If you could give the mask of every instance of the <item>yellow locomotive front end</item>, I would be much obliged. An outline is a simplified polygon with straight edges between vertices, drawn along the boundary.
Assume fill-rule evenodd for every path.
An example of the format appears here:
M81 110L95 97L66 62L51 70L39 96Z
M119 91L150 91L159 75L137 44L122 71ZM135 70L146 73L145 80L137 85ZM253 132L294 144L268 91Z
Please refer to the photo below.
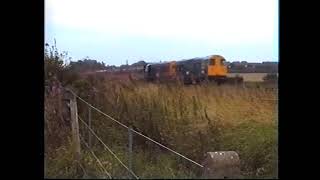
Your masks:
M219 55L212 55L208 60L208 69L207 74L208 80L217 82L219 84L225 83L229 83L234 84L243 83L243 77L227 77L228 71L226 64L226 61L224 57Z
M214 80L218 82L222 82L226 79L228 71L227 72L227 68L225 64L225 58L219 55L212 55L208 60L208 66L207 75L209 80Z

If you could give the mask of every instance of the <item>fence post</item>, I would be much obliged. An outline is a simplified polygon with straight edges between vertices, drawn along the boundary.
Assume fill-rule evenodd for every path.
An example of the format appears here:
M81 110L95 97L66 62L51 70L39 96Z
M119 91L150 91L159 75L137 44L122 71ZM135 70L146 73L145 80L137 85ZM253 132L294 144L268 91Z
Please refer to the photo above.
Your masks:
M88 122L89 125L90 130L91 128L91 108L92 107L88 106L88 118L89 124ZM88 140L89 146L91 149L92 140L91 142L92 136L91 132L88 128L89 139Z
M132 172L132 145L133 141L132 134L132 128L130 125L128 129L129 141L129 149L128 156L129 164L129 168ZM129 178L132 178L131 174L129 172Z
M74 156L75 160L79 161L80 159L80 144L79 129L78 118L77 105L76 98L73 94L70 99L70 107L71 117L72 135L72 145L74 152Z

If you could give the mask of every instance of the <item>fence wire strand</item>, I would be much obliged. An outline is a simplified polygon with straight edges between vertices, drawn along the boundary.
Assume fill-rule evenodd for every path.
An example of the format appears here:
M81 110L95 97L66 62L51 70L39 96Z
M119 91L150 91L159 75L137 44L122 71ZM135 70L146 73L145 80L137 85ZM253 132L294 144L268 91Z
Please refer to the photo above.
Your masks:
M179 156L200 167L203 168L203 165L194 161L179 153L173 150L168 147L165 146L149 137L133 129L131 129L132 131L141 136L166 149ZM110 116L106 114L89 103L87 102L76 94L76 93L69 89L68 90L78 98L89 106L91 107L102 114L126 128L129 129L129 127L123 124Z
M80 120L92 133L104 146L119 162L122 166L126 169L137 179L139 179L139 177L131 170L122 162L110 148L100 139L92 129L88 126L86 122L84 122L84 121L78 114L78 117Z
M111 175L110 174L104 167L99 159L95 154L90 148L89 146L84 140L82 136L80 136L80 139L87 148L89 150L96 160L105 174L107 174L110 179L112 179Z
M124 127L128 129L128 126L127 126L122 123L118 121L112 117L106 114L97 108L93 106L89 103L80 97L74 92L70 89L66 89L68 90L79 99L83 102L85 103L92 108L104 115L117 123Z

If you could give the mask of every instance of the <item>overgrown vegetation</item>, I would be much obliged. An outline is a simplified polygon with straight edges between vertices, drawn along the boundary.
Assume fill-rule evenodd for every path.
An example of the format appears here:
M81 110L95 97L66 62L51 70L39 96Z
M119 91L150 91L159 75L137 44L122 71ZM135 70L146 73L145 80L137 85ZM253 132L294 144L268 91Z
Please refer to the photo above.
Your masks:
M55 53L56 49L46 50L45 63L46 78L48 85L45 102L45 154L45 174L47 178L102 178L106 176L100 169L90 151L82 144L82 158L80 164L73 161L70 146L70 122L67 118L67 111L61 96L56 96L53 89L58 81L64 86L72 86L78 95L98 108L121 122L175 150L198 162L202 162L205 153L210 151L231 150L238 152L241 160L241 169L245 177L258 178L256 177L273 178L277 176L277 101L269 101L277 96L274 90L230 86L224 86L218 87L213 85L187 86L175 84L148 84L144 82L133 81L123 82L109 79L102 75L93 75L83 76L72 68L73 64L65 65L61 54ZM201 170L196 166L187 161L180 158L137 135L133 135L134 145L133 170L140 178L192 178L199 177ZM96 133L119 157L123 162L127 164L128 131L92 109L92 127ZM114 178L126 178L128 173L97 140L93 138L92 149L101 160L106 169ZM79 117L86 121L88 116L88 107L78 100ZM88 132L80 122L81 135L88 143Z

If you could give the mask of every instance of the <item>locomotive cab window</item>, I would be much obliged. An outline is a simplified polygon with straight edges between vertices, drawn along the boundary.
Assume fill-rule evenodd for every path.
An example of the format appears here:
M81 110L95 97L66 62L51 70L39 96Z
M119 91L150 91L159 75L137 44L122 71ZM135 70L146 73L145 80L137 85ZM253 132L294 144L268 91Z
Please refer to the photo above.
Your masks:
M215 65L215 59L210 59L210 65Z
M226 60L224 59L222 59L220 63L222 65L224 65Z
M176 70L177 68L176 64L173 64L172 67L173 70Z
M149 72L150 70L150 65L147 65L145 68L145 72Z

